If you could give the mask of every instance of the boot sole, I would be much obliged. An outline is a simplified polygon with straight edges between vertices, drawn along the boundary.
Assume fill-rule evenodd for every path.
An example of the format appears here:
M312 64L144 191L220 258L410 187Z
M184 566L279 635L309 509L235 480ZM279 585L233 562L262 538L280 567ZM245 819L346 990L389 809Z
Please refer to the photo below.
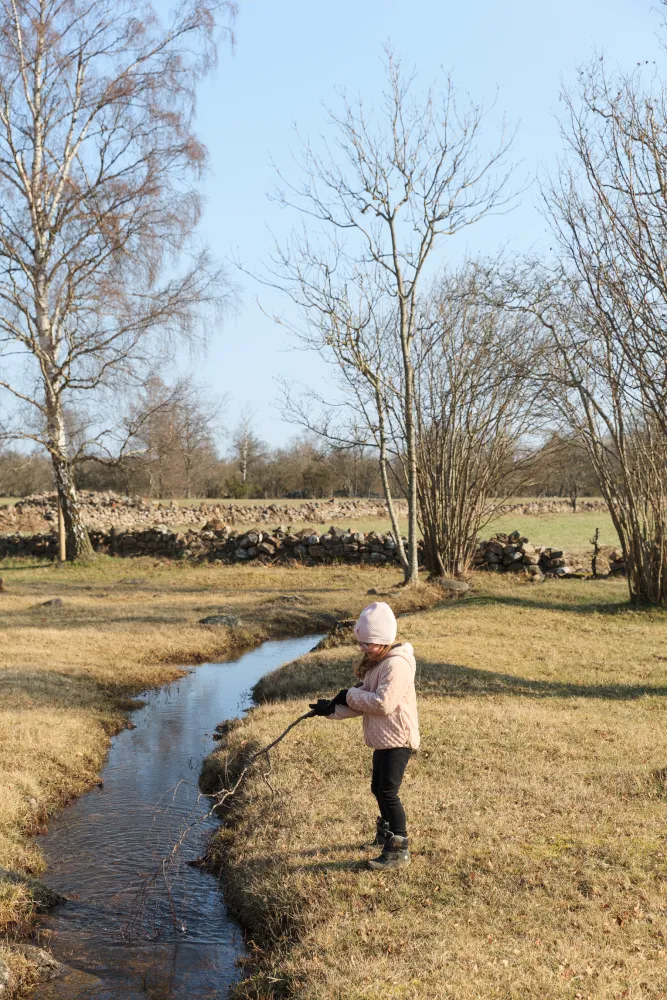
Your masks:
M369 860L367 863L370 869L380 871L409 866L411 862L409 857L403 860L389 861L385 863L377 862L373 860Z

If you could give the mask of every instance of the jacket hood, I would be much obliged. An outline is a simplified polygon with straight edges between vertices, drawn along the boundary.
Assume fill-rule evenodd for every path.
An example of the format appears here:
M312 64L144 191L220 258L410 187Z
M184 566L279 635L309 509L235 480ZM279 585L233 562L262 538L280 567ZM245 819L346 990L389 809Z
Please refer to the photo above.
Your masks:
M406 655L410 657L414 657L414 649L411 643L407 642L402 642L398 648L392 649L388 655Z

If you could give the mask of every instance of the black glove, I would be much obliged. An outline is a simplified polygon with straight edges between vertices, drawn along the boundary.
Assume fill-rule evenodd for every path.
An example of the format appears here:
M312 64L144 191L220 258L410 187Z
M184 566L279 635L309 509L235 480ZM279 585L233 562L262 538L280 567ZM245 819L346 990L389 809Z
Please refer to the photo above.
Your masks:
M325 717L331 715L335 710L335 706L331 700L325 698L321 698L315 703L309 704L309 708L314 711L316 715Z
M347 697L348 689L343 689L339 691L331 701L332 706L338 705L347 706Z

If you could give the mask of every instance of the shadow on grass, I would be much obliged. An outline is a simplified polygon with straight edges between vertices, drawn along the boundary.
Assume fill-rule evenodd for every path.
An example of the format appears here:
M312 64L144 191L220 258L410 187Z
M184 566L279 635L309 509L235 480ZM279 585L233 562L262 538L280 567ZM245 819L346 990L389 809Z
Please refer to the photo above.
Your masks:
M599 600L592 594L583 596L579 588L575 594L571 594L571 599L554 599L550 596L553 592L547 583L538 588L526 586L521 587L522 594L472 594L466 597L465 603L479 608L500 605L510 608L525 608L531 611L564 611L579 615L601 615L634 614L648 611L659 615L667 612L667 608L661 608L651 604L633 604L628 597L623 601ZM587 586L595 586L596 582L606 585L607 581L597 581L587 580L582 582ZM567 589L569 582L565 581L554 585Z
M25 565L0 565L0 576L13 572L24 572L34 570L40 570L53 567L54 563L50 560L41 563Z
M363 850L358 842L353 843L339 844L334 844L327 847L328 854ZM315 858L320 856L322 852L319 848L305 850L291 853L289 857Z
M113 631L116 625L177 625L182 626L198 624L186 617L169 616L164 614L146 615L137 614L131 615L107 615L91 614L79 609L74 612L68 609L65 614L62 609L43 608L38 605L18 612L11 616L3 617L2 626L6 631L46 626L51 629L63 631L94 628L100 631Z
M309 863L301 863L295 860L300 857L318 855L318 851L288 853L254 858L246 864L250 879L254 879L266 872L274 874L278 868L285 875L290 875L302 872L314 873L323 872L339 872L367 870L367 860L377 856L379 849L374 853L370 852L363 857L348 858L341 860L322 860ZM353 850L360 851L358 845L350 845L346 848L338 848L342 850ZM329 848L326 853L331 853Z
M368 858L357 859L352 860L338 861L326 861L316 862L309 864L297 864L289 866L288 870L292 873L303 872L305 871L314 874L324 872L334 872L359 871L368 870L367 862ZM369 858L378 856L369 854Z
M667 697L667 683L611 683L592 684L575 681L536 679L442 661L430 660L417 654L416 686L419 697L429 696L454 697L504 696L534 698L581 698L632 701L646 696ZM350 686L355 680L352 670L354 651L350 646L327 650L324 654L308 654L265 675L252 689L254 700L261 704L330 696L340 688Z
M599 601L593 600L582 602L580 594L573 595L571 601L553 599L535 594L532 589L527 595L473 595L466 598L466 604L478 607L495 606L499 605L512 608L524 608L530 610L562 611L582 615L600 614L607 615L614 615L622 613L647 611L660 612L661 609L650 606L641 606L637 607L628 600L620 601Z
M647 696L667 697L667 685L612 684L592 685L570 682L534 680L519 676L463 666L422 660L418 666L417 687L419 695L433 695L454 697L506 695L535 698L583 698L617 700L634 700Z
M0 705L9 710L18 710L22 712L63 710L70 711L110 705L115 708L131 709L140 706L142 702L128 697L126 693L130 686L119 683L115 691L109 684L94 680L85 674L69 673L47 670L41 671L18 669L0 670Z

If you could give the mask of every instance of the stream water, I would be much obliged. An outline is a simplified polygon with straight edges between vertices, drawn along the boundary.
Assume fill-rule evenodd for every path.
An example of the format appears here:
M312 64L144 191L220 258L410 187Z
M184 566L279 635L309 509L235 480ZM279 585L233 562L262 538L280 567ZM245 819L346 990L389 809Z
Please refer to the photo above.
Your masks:
M242 933L227 913L216 877L187 863L201 856L204 840L216 826L215 818L207 816L210 804L198 795L197 782L202 760L213 747L211 736L218 722L240 715L250 704L249 689L263 674L311 649L321 637L308 636L295 639L268 642L232 661L199 665L183 678L144 696L145 705L131 716L134 727L115 736L102 774L103 786L79 798L52 825L42 844L49 868L45 881L69 899L43 919L42 928L47 931L49 950L72 970L70 975L42 986L32 995L39 1000L221 1000L238 974L234 964L243 951ZM190 823L199 817L173 862L163 871L163 862Z

